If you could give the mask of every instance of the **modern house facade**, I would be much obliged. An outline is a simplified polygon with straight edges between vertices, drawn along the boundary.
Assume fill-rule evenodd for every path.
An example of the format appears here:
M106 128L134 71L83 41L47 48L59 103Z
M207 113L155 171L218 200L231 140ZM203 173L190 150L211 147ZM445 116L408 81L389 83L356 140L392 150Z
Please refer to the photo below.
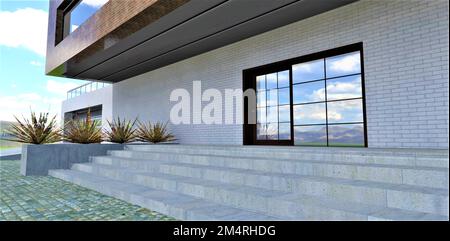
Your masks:
M287 210L295 209L306 219L421 219L448 219L448 158L449 94L449 46L448 1L355 0L244 0L177 0L103 1L80 22L76 13L84 1L50 0L50 8L46 72L50 75L112 83L110 87L76 97L73 106L63 105L63 113L99 105L95 100L105 90L112 103L103 104L102 119L118 117L148 121L168 121L170 129L180 144L201 146L158 147L132 146L123 151L111 151L112 157L93 158L93 165L75 165L72 172L52 172L51 175L94 188L98 179L77 172L87 172L119 179L129 177L122 169L134 168L165 173L148 179L136 176L136 183L187 195L191 195L221 204L260 212L267 216L249 216L258 219L293 217ZM216 216L205 216L187 203L168 207L159 197L141 195L140 188L117 191L102 185L98 190L150 208L155 208L184 219L221 219ZM299 207L321 204L327 207L298 210L288 197L280 201L278 191L292 191L291 174L321 176L301 183L308 188L298 188L304 195L327 196L328 201L303 198ZM237 187L210 190L212 184L198 184L199 180L178 179L168 174L260 188L273 187L273 193L258 196L258 190L250 189L244 194L224 194ZM182 162L177 166L139 166L135 159ZM260 160L265 158L306 159L282 164ZM335 204L333 200L342 199L370 206ZM375 215L371 205L389 207ZM255 171L242 176L241 168ZM114 171L100 165L114 165ZM357 180L349 183L338 178ZM314 159L320 164L307 164ZM250 203L266 206L245 206ZM198 185L206 190L200 193ZM232 145L229 151L222 149Z
M254 87L255 76L246 79L245 74L259 68L261 75L286 72L290 87L277 93L280 98L294 98L290 104L281 99L279 105L258 107L259 113L278 112L278 119L259 117L257 131L267 139L278 131L292 144L296 140L326 145L326 129L331 135L354 135L353 143L370 147L431 148L448 148L448 27L445 1L316 1L273 1L272 5L262 1L208 1L208 6L202 1L176 1L180 6L160 7L165 1L114 1L109 1L79 28L55 45L55 20L58 10L51 12L50 20L47 71L50 75L58 69L66 69L59 74L69 77L113 81L113 93L112 116L169 121L170 111L176 102L170 100L171 91L180 87L192 91L194 80L201 80L202 89L215 88L221 91ZM182 144L255 144L257 133L243 124L183 124L170 126ZM114 30L139 19L144 10L151 12L159 11L159 16L148 24L116 38L117 43L107 48L95 49L99 42L107 43ZM224 20L236 16L236 23L218 26L215 34L207 32L216 24L205 15L226 11ZM310 100L308 95L324 90L325 81L328 89L355 84L356 92L329 93ZM334 57L353 65L354 71L343 70L325 78L325 71L329 71ZM311 79L295 79L301 72L294 69L315 65L323 69L312 74ZM192 21L202 21L211 21L211 26L198 26L203 31L192 37L186 35ZM120 13L121 5L133 6L138 3L139 10L123 8L137 14L126 21ZM342 99L361 98L352 102L331 103L330 95L348 95ZM309 115L308 111L315 111L318 118L304 121L295 120L297 115ZM256 8L253 19L251 13L227 12L241 7ZM361 80L339 79L339 74L345 77L352 74ZM51 1L51 9L58 9L62 1ZM177 38L166 42L165 35L173 34ZM267 97L272 99L276 91L267 90ZM354 126L333 126L340 123L354 123ZM266 21L273 21L275 26L264 26ZM342 108L352 108L342 117ZM246 127L251 134L247 139L244 134ZM298 84L306 82L303 93ZM327 60L328 67L316 63ZM221 35L229 36L218 44ZM298 107L294 106L306 103L317 103ZM194 10L204 11L194 16ZM311 141L301 137L311 135ZM204 46L194 51L195 46ZM264 32L268 28L279 28ZM289 22L306 17L301 21ZM251 26L257 30L248 31ZM285 104L295 105L288 108ZM203 107L209 102L203 101Z

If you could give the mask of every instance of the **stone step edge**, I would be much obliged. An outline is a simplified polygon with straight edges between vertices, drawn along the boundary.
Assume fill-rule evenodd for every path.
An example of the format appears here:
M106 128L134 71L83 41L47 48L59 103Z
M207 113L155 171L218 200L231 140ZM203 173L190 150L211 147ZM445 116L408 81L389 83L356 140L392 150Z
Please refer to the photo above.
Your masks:
M379 212L389 210L396 212L402 212L413 215L418 214L440 217L440 219L447 217L438 214L426 213L421 212L417 211L412 211L394 208L378 206L360 203L350 202L339 200L332 199L327 197L317 197L309 195L303 194L295 194L286 192L276 191L276 192L285 194L281 196L277 194L267 198L272 198L282 200L286 197L293 196L299 196L311 198L318 200L318 202L312 202L312 205L318 206L321 208L330 208L330 206L335 206L330 209L363 215L369 215L366 213L361 213L357 210L355 211L353 207L355 207L358 209L372 207L377 208ZM150 173L142 172L134 172L138 175L147 175L153 178L157 178L172 181L177 183L181 181L174 175L169 175L165 174L160 176L148 175ZM239 186L232 184L227 184L230 188L226 189L231 190L238 192L248 193L248 191L243 191L239 190ZM267 191L260 188L255 188L251 187L253 194L260 193L259 190ZM351 208L343 209L344 203L352 203ZM191 185L200 185L197 181L190 182L183 180ZM328 204L325 206L319 205L320 201L324 201ZM195 178L183 178L189 180L195 180ZM216 182L217 186L221 186L220 182ZM170 179L169 176L172 176L176 178ZM238 208L243 208L241 207L235 207ZM256 211L255 209L251 211Z
M448 220L448 217L440 216L441 215L425 214L421 213L389 208L384 208L376 211L372 213L363 213L360 215L367 216L367 220L396 220L391 218L396 215L391 214L394 213L400 214L407 217L407 218L403 220L416 220L418 215L420 216L420 219L429 220ZM71 170L50 170L49 173L51 176L58 177L57 173L62 172L66 173L67 172L74 173L80 175L82 172ZM102 179L105 181L111 180L114 181L114 179L107 178L101 177L87 173L82 174L93 177L97 179ZM292 220L292 218L281 218L281 220ZM128 184L139 187L141 185L132 184ZM261 212L248 211L256 214ZM247 211L246 209L239 208L238 209ZM342 210L345 212L353 212L351 211ZM192 197L192 196L184 194L182 195ZM146 207L148 208L152 210L152 207ZM135 203L139 206L141 204ZM118 188L113 186L112 188ZM265 216L269 215L261 214ZM127 183L125 182L119 182L122 183ZM104 193L108 196L109 194ZM68 180L70 182L74 182L69 180ZM86 187L91 189L91 187ZM154 190L159 190L158 188ZM167 190L163 192L168 192ZM225 204L221 206L226 206ZM157 210L153 209L155 211L159 211ZM127 200L123 200L126 201L130 202Z
M106 182L120 183L137 188L138 189L150 191L157 191L167 193L178 196L185 199L187 198L194 201L206 203L207 208L212 206L231 209L235 209L237 211L242 213L237 215L241 217L248 215L254 215L267 218L261 219L247 219L250 220L291 220L290 218L273 216L264 214L258 212L216 203L208 200L203 199L180 193L177 193L164 190L156 189L145 186L113 179L99 176L79 171L57 169L59 170L50 170L49 175L84 187L101 193L105 195L114 197L135 205L138 205L153 211L157 211L166 215L173 216L178 219L184 219L186 214L182 216L178 215L174 215L176 212L168 214L162 212L165 210L156 210L155 207L143 206L142 203L133 202L131 198L125 198L119 195L110 195L115 191L112 189L121 189L114 185L107 185ZM66 176L67 172L70 175L78 175L79 178L84 178L88 176L94 177L98 180L95 184L101 184L103 188L110 188L109 192L105 192L100 189L95 189L74 181ZM222 220L210 214L205 214L205 212L198 208L194 208L194 210L188 210L190 209L183 210L183 213L190 212L199 212L199 214L209 220ZM150 197L132 192L127 193L136 197L133 199L139 198L150 199ZM172 203L172 208L176 208L183 209L183 204L176 205ZM163 205L169 205L162 201L153 198L155 202L159 202ZM225 215L223 220L228 220L234 215ZM188 204L192 201L187 201L189 202L184 204ZM211 219L207 217L211 215ZM123 189L118 191L124 191ZM145 193L145 191L141 193Z
M238 159L242 159L252 161L262 160L266 161L285 162L299 163L312 164L335 165L363 166L366 167L392 168L398 169L419 170L436 171L445 172L449 173L449 168L439 167L420 166L398 165L377 164L371 163L342 162L340 161L325 161L303 160L285 159L279 158L275 159L271 158L265 158L239 157L235 157L220 155L198 154L183 154L177 153L155 152L138 151L120 150L111 150L107 152L107 156L122 157L117 155L116 153L144 153L164 155L181 156L199 157L224 158L234 160ZM154 159L148 158L124 157L122 158L129 158L136 159L144 161L155 161ZM170 161L178 162L174 160Z
M229 150L236 151L259 151L259 153L278 151L288 151L292 153L297 153L301 154L308 153L314 153L314 151L319 151L323 154L351 155L374 156L382 155L385 156L404 157L425 158L449 158L448 149L425 150L413 149L398 149L392 150L386 149L386 150L374 148L356 148L354 149L338 147L333 148L327 147L326 148L320 147L310 147L306 149L303 147L289 147L291 148L281 147L267 146L263 149L259 146L235 146L191 145L139 145L127 144L124 149L135 150L144 149L149 150L153 149L166 151L173 150L185 150L187 149L192 150L225 151ZM432 153L434 152L440 152L438 153Z
M364 180L356 180L341 178L322 176L315 176L295 174L290 174L274 172L267 172L256 170L251 170L238 168L214 166L210 165L202 165L186 163L166 162L161 161L154 163L155 165L176 166L181 166L191 168L198 168L223 171L228 172L237 172L241 173L246 171L250 171L250 175L271 176L271 174L281 176L285 178L311 181L314 182L335 183L341 185L345 185L378 189L398 191L404 191L401 189L406 189L408 192L417 193L448 196L449 192L448 189L419 186L404 184L396 184L384 182L379 182ZM99 158L110 158L119 160L134 161L139 162L139 159L105 156L99 156ZM119 168L119 166L103 164L96 162L95 158L93 158L91 163L98 165L111 166ZM138 170L131 167L127 167L127 169ZM170 174L175 176L179 176L181 175ZM205 180L212 181L209 179L202 179ZM270 191L274 189L266 189ZM181 177L187 177L186 175ZM383 185L383 188L379 187Z

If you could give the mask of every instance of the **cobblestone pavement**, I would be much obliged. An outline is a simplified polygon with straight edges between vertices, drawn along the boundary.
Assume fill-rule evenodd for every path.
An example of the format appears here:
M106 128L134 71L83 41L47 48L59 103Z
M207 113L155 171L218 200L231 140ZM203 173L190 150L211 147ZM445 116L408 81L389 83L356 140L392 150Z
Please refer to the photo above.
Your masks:
M174 219L159 213L134 205L125 202L59 179L51 177L22 176L19 172L20 166L20 161L6 161L0 161L0 220L174 220Z

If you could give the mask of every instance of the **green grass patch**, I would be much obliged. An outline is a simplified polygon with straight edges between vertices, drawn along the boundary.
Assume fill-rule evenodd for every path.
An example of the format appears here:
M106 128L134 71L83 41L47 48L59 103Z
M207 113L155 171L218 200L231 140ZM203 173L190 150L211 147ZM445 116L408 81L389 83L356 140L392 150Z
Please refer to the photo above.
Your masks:
M4 140L0 140L0 150L4 150L9 149L18 148L22 146L22 144L17 142L15 142Z

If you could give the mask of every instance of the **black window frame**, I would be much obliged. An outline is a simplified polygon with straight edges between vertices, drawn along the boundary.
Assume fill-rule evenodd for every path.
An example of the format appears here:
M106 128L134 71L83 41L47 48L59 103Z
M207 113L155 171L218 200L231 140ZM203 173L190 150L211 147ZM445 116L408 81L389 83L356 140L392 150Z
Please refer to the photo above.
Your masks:
M243 136L243 145L295 145L294 134L294 119L293 86L300 83L293 83L293 75L292 66L298 64L317 60L324 59L340 55L359 51L360 55L360 65L361 71L357 74L346 75L328 78L323 79L325 86L325 92L327 88L327 79L333 79L342 78L348 76L352 76L361 75L361 97L327 101L327 95L325 94L325 100L316 103L325 103L326 108L328 102L344 101L357 99L362 101L362 106L363 122L358 124L362 124L363 128L364 142L362 147L368 147L367 129L366 106L365 81L363 42L353 44L298 57L277 62L249 69L243 70L243 90L252 89L256 91L256 76L287 70L289 70L290 82L290 91L291 136L291 140L275 141L270 140L262 141L256 139L256 124L248 124L248 113L251 112L256 114L256 106L254 110L249 110L248 100L244 99L244 113ZM328 125L333 125L356 124L354 123L328 123L328 118L326 118L327 136L327 144L319 147L329 147L328 130ZM303 83L308 83L322 80L312 80L314 81L300 82ZM296 145L300 147L309 145ZM326 115L328 115L327 108L326 111Z
M61 2L56 11L56 17L55 46L59 44L62 40L70 34L70 12L82 1L80 0L65 0Z

